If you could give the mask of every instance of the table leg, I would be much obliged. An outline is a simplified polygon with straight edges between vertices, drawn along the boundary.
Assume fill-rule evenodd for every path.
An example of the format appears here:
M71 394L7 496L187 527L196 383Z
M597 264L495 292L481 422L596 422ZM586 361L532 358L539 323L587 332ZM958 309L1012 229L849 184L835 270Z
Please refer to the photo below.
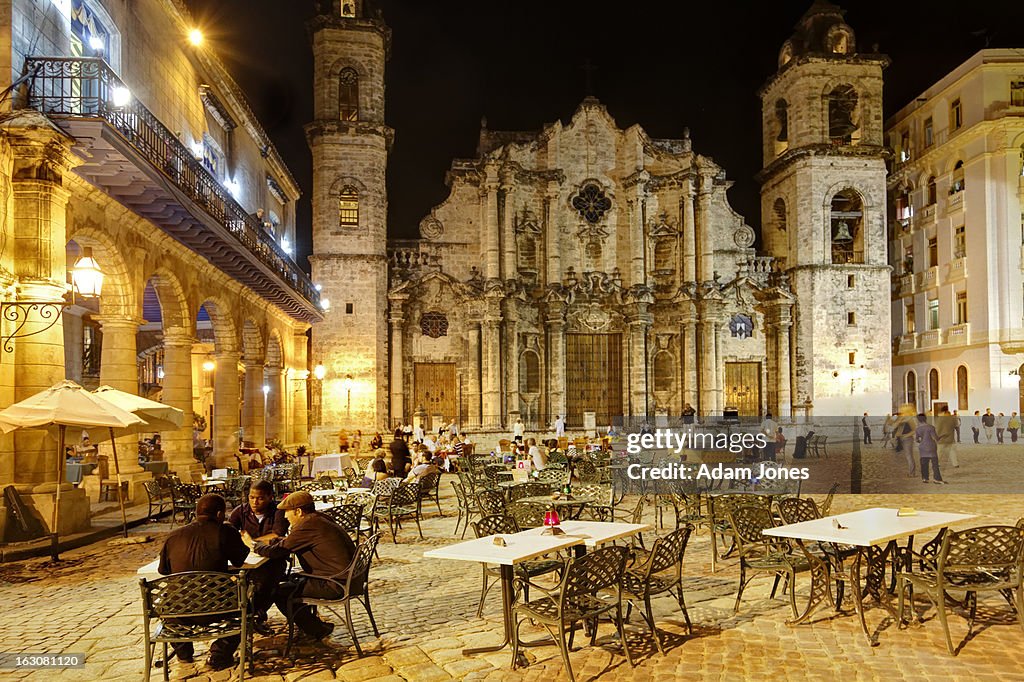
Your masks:
M807 605L803 612L791 621L787 621L786 625L798 625L805 621L811 614L816 607L824 601L831 601L830 570L827 561L822 561L810 553L806 548L802 540L797 541L810 564L809 572L811 579L810 592ZM793 584L788 587L795 592L795 575Z
M871 646L878 646L877 635L870 633L866 624L864 598L869 595L881 606L885 608L898 619L889 600L890 594L885 584L886 565L890 557L903 562L909 561L909 552L904 556L894 541L890 541L884 549L876 546L860 547L851 565L851 580L855 607L864 633ZM861 585L861 567L866 560L867 572L863 589Z
M515 627L513 609L513 567L509 565L499 565L502 597L504 639L500 644L491 646L463 649L463 655L470 655L498 651L507 646L512 640Z

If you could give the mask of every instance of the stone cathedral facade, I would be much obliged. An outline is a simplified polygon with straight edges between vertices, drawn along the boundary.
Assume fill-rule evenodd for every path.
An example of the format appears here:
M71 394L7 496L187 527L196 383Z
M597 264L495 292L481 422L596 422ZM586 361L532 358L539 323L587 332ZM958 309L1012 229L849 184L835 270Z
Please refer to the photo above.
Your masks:
M315 121L306 127L314 161L312 276L331 303L324 322L313 329L312 360L327 369L318 398L323 428L389 425L420 414L459 422L464 428L503 429L519 418L543 428L559 414L578 427L590 411L602 425L624 416L679 415L688 402L701 414L788 415L826 405L826 414L851 413L877 391L888 409L888 277L883 226L885 175L881 142L881 57L859 55L838 8L816 2L784 47L779 71L763 88L764 156L765 253L755 250L755 231L729 206L727 174L683 132L678 139L653 139L638 125L622 130L599 100L585 98L567 124L556 122L534 131L495 131L482 124L476 158L454 160L447 177L450 195L421 221L419 240L387 240L385 170L393 132L384 122L384 70L392 35L380 17L366 15L360 0L325 0L311 26L315 66ZM838 140L828 135L840 114L849 127ZM830 94L839 86L844 97L838 107ZM861 403L847 405L855 391Z

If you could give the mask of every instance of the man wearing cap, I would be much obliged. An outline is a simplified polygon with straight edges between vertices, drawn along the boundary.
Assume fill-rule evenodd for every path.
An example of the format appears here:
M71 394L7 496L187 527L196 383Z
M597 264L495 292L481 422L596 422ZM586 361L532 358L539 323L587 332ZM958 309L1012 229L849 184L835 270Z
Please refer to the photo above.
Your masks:
M216 494L205 494L196 502L196 516L193 522L169 534L161 551L158 570L161 575L191 571L203 571L228 572L228 562L237 567L242 566L249 552L238 531L224 523L226 504L224 499ZM217 671L234 665L233 657L241 638L236 635L215 640L210 647L208 665ZM175 655L183 662L192 662L194 654L193 642L172 643ZM196 624L207 624L215 621L220 617L181 619Z
M235 507L228 519L227 523L239 531L243 531L256 540L267 542L286 535L288 530L288 522L283 511L278 508L277 503L273 501L273 485L266 481L259 481L251 486L248 497L248 503ZM278 584L285 576L287 569L287 562L283 559L273 559L266 562L261 566L248 572L249 581L256 587L253 598L254 626L255 631L264 635L271 634L266 622L268 610L273 603L274 594Z
M259 555L273 559L286 559L291 552L296 555L304 573L326 578L338 576L346 571L356 554L356 548L346 531L326 516L316 512L313 497L307 491L298 491L287 496L277 507L284 512L291 529L286 537L273 539L269 543L254 539L247 533L242 534L243 541ZM288 601L294 595L330 599L342 597L341 589L331 583L313 578L299 577L280 584L274 593L274 601L280 611L287 615ZM295 624L310 638L323 639L333 632L334 624L321 621L307 606L302 606L294 615Z

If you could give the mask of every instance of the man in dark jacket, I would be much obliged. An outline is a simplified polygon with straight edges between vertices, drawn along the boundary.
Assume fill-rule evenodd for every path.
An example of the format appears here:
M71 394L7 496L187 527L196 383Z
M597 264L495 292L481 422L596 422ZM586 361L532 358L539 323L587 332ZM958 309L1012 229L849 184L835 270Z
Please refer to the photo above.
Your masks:
M237 567L242 566L249 552L238 531L224 523L226 504L221 495L207 494L197 500L195 522L171 532L161 550L158 570L161 575L191 571L205 571L228 572L228 562ZM208 665L217 670L233 666L233 656L241 640L238 635L215 640L210 647ZM173 643L174 654L183 662L192 662L194 654L193 642ZM190 619L197 624L206 624L213 621L201 618Z
M254 540L247 534L243 534L243 539L257 554L273 559L285 559L291 552L296 555L304 573L333 578L341 583L356 553L356 548L346 531L326 516L315 511L314 499L307 491L299 491L289 495L278 505L278 509L283 510L292 529L287 537L275 539L268 543ZM314 578L300 578L279 584L273 599L280 612L287 614L288 600L294 595L328 599L341 597L341 589L332 583ZM323 639L332 633L335 625L321 621L308 607L303 606L294 615L295 622L302 632L314 639Z
M247 504L240 505L233 510L228 520L229 525L257 540L267 542L286 535L289 525L284 512L278 508L277 503L273 501L273 485L266 481L259 481L250 488ZM270 629L266 624L267 612L272 604L275 590L287 571L287 562L283 559L271 559L259 567L248 572L248 576L255 588L253 599L254 628L259 634L270 635Z
M407 443L403 440L396 439L388 446L391 453L391 476L398 477L404 478L411 468L412 463L411 454Z

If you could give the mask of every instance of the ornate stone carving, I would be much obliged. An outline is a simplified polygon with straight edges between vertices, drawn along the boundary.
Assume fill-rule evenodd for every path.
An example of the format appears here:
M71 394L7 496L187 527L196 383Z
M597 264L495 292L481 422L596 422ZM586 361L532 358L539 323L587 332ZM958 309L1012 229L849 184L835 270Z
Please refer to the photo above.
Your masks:
M580 329L584 329L593 332L601 332L607 330L611 324L611 315L603 308L597 304L592 304L576 309L570 313L569 318L570 324Z
M753 229L746 225L742 225L733 234L734 243L741 248L748 248L752 246L755 240L755 235Z
M753 322L750 316L743 314L736 314L731 319L729 323L729 327L732 337L736 338L745 339L751 338L753 331Z
M444 229L443 224L436 218L431 216L424 219L420 225L420 234L424 239L433 240L440 239L444 233Z

